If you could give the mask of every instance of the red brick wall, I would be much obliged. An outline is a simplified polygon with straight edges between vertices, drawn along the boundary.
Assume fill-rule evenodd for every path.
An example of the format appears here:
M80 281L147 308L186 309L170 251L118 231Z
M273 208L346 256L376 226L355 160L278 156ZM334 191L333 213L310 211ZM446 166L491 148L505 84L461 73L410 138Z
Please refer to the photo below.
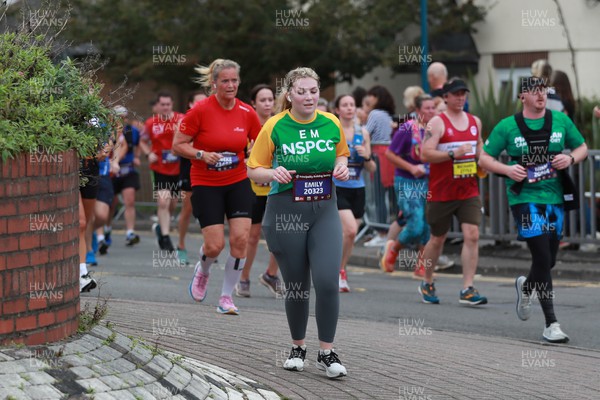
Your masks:
M79 166L75 150L56 154L37 153L21 155L0 165L0 344L16 343L35 344L57 341L76 332L78 326L79 304L78 212Z

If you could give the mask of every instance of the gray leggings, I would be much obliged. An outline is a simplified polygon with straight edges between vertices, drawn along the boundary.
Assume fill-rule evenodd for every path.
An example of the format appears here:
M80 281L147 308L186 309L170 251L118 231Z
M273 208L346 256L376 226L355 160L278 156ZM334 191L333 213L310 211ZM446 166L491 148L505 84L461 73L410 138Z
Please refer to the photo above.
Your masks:
M309 311L310 280L311 274L316 294L316 318L319 340L328 343L333 343L336 330L339 311L339 271L342 254L342 229L337 207L337 201L334 188L331 199L322 201L293 203L291 190L268 197L265 215L262 226L269 250L273 253L279 265L285 285L285 307L292 340L305 340Z

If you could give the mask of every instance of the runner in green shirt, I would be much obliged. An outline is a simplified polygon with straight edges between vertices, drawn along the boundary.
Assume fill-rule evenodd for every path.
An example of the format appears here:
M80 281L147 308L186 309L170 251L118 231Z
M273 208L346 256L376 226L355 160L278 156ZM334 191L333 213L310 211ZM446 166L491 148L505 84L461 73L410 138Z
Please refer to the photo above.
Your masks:
M532 264L528 277L521 276L516 279L517 301L517 316L522 320L527 320L531 313L531 301L534 296L539 299L545 318L544 340L562 344L570 339L561 329L554 312L551 270L555 264L559 243L563 233L564 201L576 200L578 196L563 190L566 170L569 166L582 161L587 157L587 147L582 136L569 118L560 112L546 110L547 93L544 80L532 77L522 79L519 97L523 105L523 112L504 119L495 127L484 145L479 164L484 169L507 177L507 196L518 230L518 239L526 241L532 256ZM495 160L505 149L510 157L508 165ZM572 149L569 155L561 152L567 148Z

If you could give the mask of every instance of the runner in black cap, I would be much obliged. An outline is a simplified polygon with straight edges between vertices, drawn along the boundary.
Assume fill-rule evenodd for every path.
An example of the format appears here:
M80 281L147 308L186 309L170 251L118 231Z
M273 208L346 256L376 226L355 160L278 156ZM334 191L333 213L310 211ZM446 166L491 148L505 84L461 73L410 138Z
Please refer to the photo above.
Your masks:
M566 169L571 165L583 161L587 156L587 147L582 136L568 116L560 112L546 109L547 94L545 80L534 77L521 79L519 97L523 105L523 112L503 119L492 131L483 148L479 163L486 170L507 176L507 196L518 230L518 239L526 242L532 256L532 265L527 277L521 276L516 279L517 300L516 311L520 320L527 320L531 313L531 300L534 296L539 299L545 318L544 339L550 342L566 342L570 339L562 330L554 313L553 301L554 295L551 275L563 230L565 210L573 209L573 201L578 196L568 190ZM505 150L511 157L507 165L495 159ZM568 155L562 152L567 148L573 149Z

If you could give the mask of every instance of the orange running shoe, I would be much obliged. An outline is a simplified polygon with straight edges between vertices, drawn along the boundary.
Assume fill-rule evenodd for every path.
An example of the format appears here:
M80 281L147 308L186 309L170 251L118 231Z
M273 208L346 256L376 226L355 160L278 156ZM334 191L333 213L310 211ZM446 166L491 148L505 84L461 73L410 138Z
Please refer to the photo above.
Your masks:
M399 252L396 250L394 248L395 241L391 240L388 240L385 246L384 250L383 255L380 260L380 268L385 272L390 273L394 271Z

